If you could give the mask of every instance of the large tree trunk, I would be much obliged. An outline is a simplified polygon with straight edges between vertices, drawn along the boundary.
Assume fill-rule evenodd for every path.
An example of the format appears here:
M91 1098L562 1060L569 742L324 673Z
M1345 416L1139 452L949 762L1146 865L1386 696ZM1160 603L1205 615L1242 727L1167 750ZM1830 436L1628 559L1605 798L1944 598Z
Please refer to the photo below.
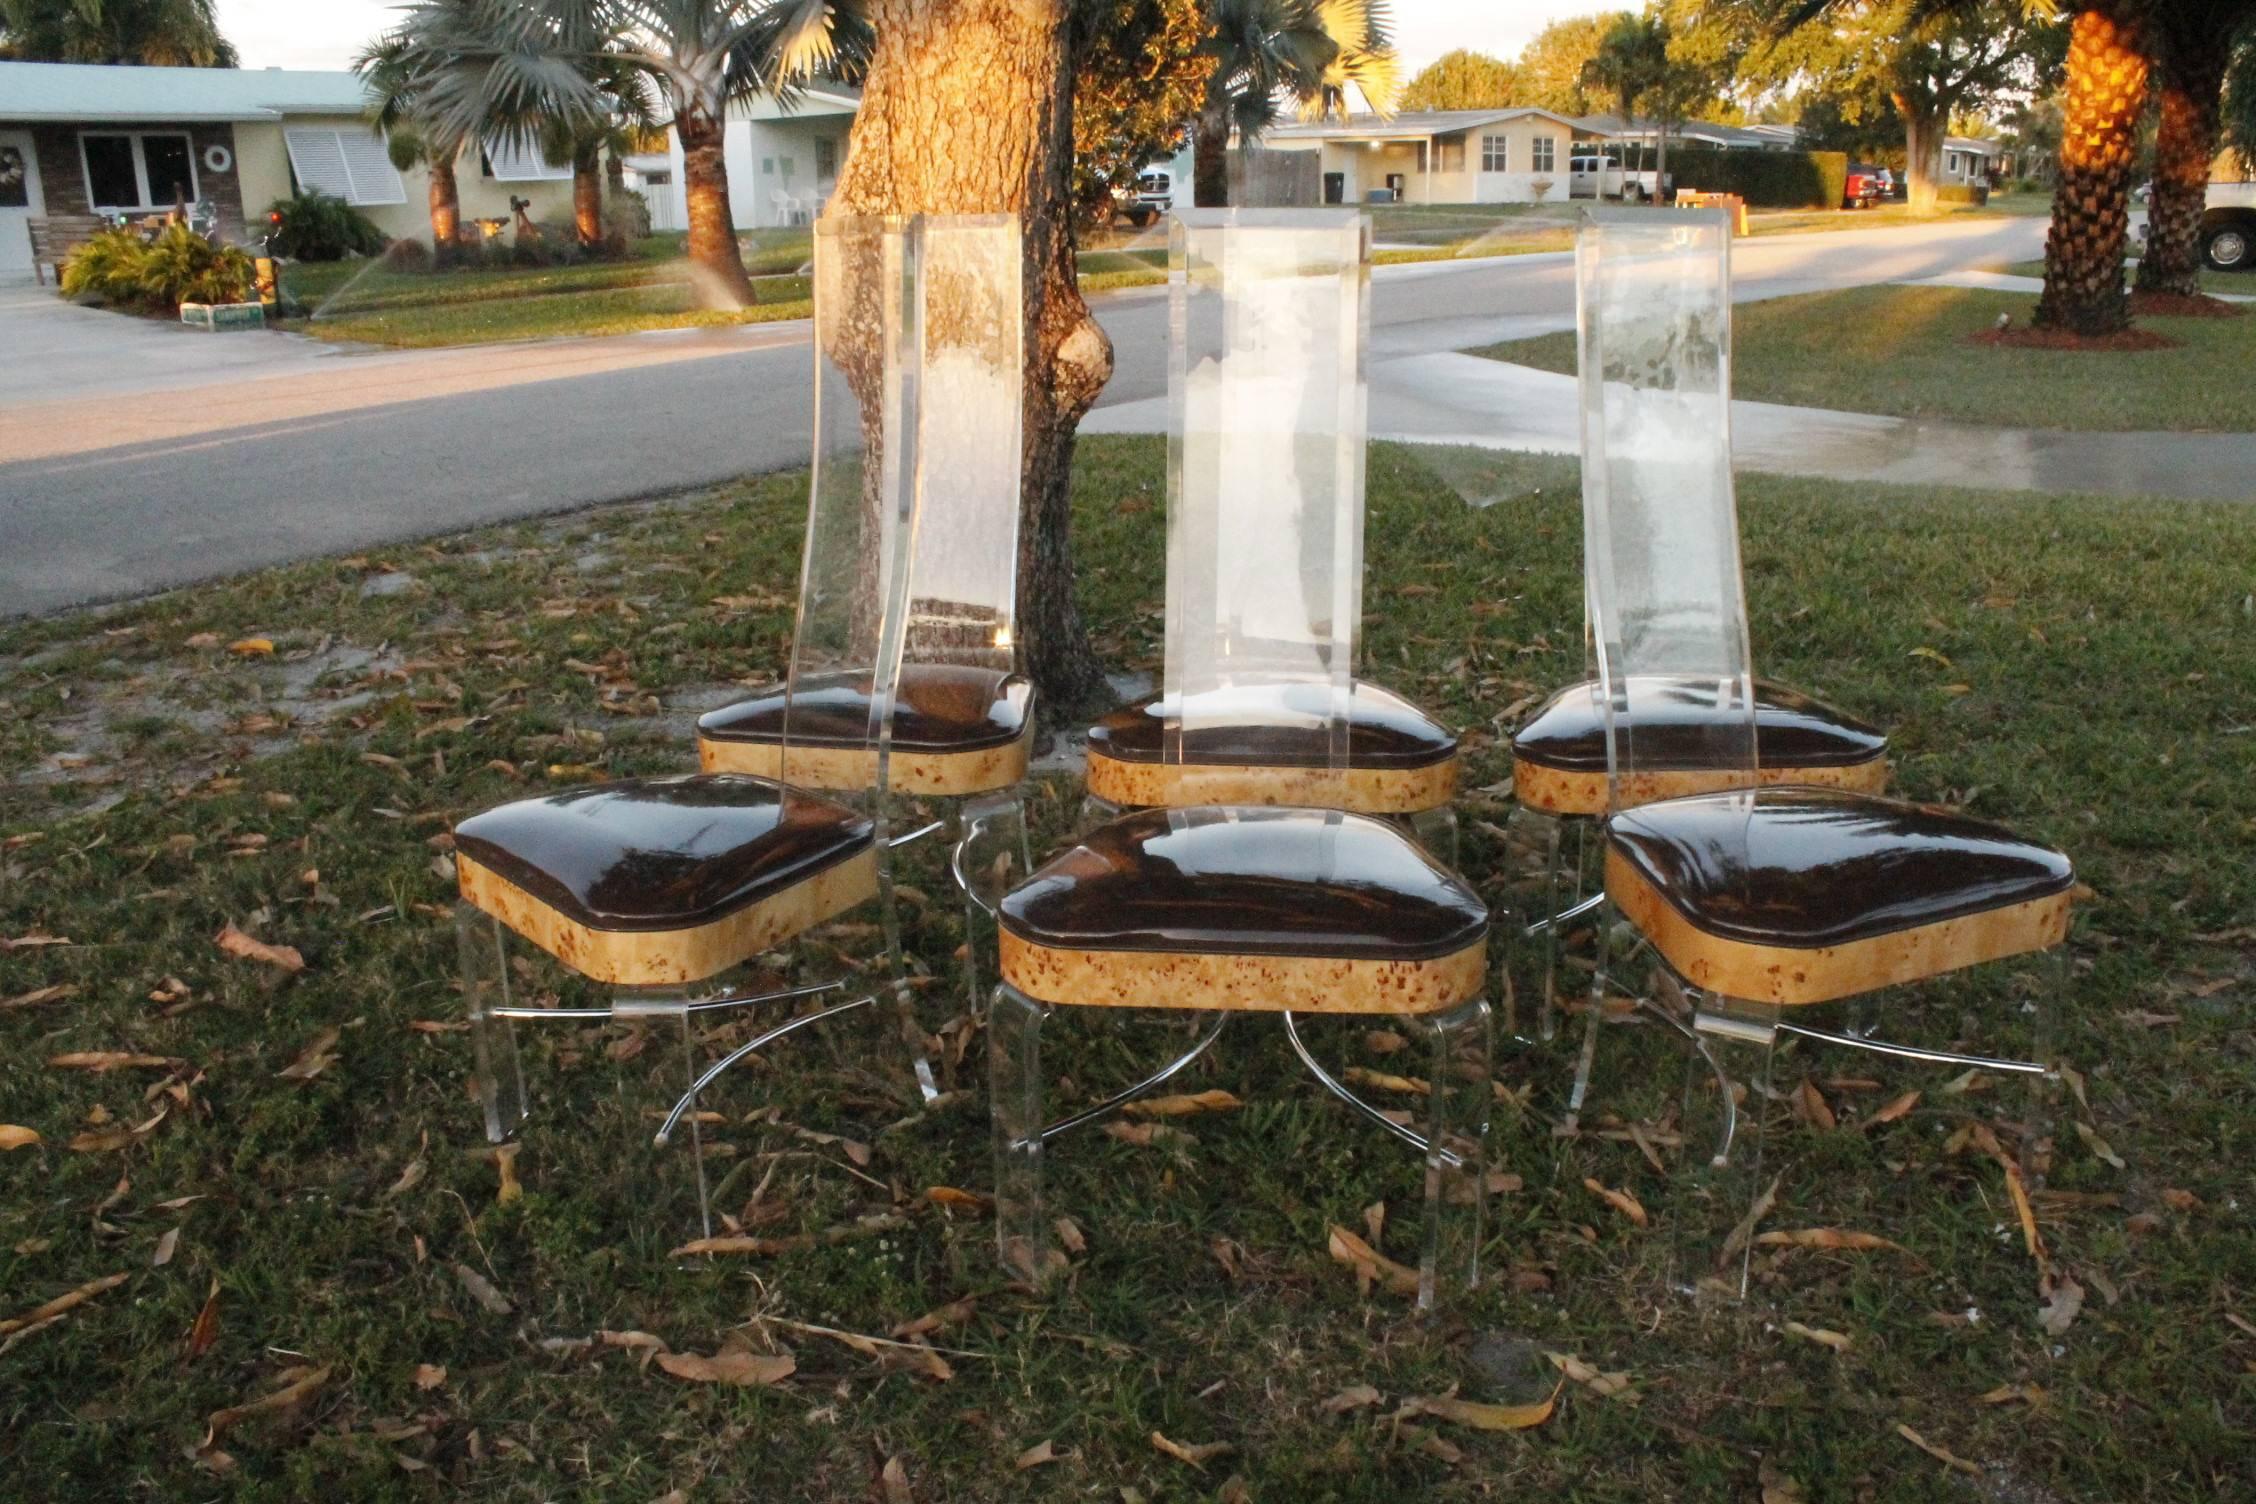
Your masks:
M1227 103L1211 103L1200 112L1194 127L1194 205L1198 207L1227 207L1229 202L1227 153L1230 129Z
M1947 112L1898 92L1892 96L1892 101L1905 125L1906 151L1907 208L1914 213L1932 211L1938 205L1943 141L1947 125Z
M698 274L697 294L702 305L709 308L739 308L758 301L743 261L731 213L724 149L724 128L719 118L697 107L681 110L675 124L684 154L683 180L688 218L687 255Z
M1052 717L1093 708L1108 690L1078 609L1071 546L1069 487L1077 426L1112 372L1111 344L1086 307L1075 280L1072 228L1072 74L1068 38L1068 0L872 0L876 44L843 167L825 215L1005 212L1019 215L1025 234L1023 459L1017 609L1022 659Z
M2139 291L2193 296L2200 295L2201 225L2211 164L2215 153L2228 51L2221 37L2168 37L2156 62L2160 115L2154 179L2148 208L2149 234L2135 280Z
M604 237L602 147L598 144L582 146L574 153L573 212L578 241L583 247L596 245Z
M434 151L428 164L428 207L435 252L443 255L457 243L459 232L459 202L454 154Z
M2045 286L2034 316L2038 325L2094 336L2117 332L2129 325L2123 271L2135 130L2145 99L2148 65L2138 30L2134 0L2101 0L2077 12L2072 23L2067 64L2065 114L2059 169L2046 248Z

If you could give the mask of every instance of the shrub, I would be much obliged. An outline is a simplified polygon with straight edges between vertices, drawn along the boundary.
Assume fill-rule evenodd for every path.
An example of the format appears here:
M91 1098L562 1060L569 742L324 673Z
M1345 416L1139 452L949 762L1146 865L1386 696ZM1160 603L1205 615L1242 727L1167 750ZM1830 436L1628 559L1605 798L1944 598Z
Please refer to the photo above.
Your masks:
M1750 207L1791 208L1832 208L1840 206L1846 186L1848 156L1840 152L1804 152L1675 147L1668 152L1668 174L1676 188L1739 194Z
M183 302L222 303L249 301L256 285L253 260L239 247L222 245L177 222L149 239L127 229L104 231L80 247L65 267L61 287L68 296L95 296L108 303L172 312Z
M341 199L315 191L276 201L269 209L270 216L279 216L270 240L271 250L278 255L302 261L338 261L349 255L373 256L384 252L388 239L367 217Z
M1980 184L1942 184L1937 189L1937 204L1966 204L1979 205L1986 204L1989 194L1988 188Z

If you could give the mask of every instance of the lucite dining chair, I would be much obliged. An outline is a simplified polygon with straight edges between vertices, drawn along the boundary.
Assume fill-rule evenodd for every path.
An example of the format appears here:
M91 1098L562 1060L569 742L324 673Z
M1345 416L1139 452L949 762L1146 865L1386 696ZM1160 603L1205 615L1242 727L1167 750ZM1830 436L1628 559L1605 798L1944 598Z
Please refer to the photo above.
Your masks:
M893 810L894 847L943 834L966 916L967 1009L981 1006L980 960L993 957L992 912L1011 875L1030 868L1022 792L1035 726L1034 687L1020 669L1016 621L1024 362L1023 241L1016 216L923 216L919 221L910 337L914 358L900 363L914 384L884 394L887 403L915 405L914 445L896 457L903 474L884 482L913 492L913 537L906 542L898 637L884 654L897 667L887 715L878 713L858 580L843 560L808 560L796 683L763 688L698 720L700 766L707 772L745 773L833 793L868 793L881 785ZM829 394L820 441L835 455L860 448L863 407L852 400L852 364L833 360L823 364ZM817 225L818 249L869 235L866 223L847 219ZM859 319L873 288L831 287L827 305ZM928 1098L940 1090L925 1054L917 1053L918 1083ZM849 269L870 258L818 255L818 268Z
M930 351L918 328L927 285L925 226L912 220L834 220L816 240L817 428L801 588L771 777L729 772L625 780L507 804L461 822L455 832L463 979L489 1139L504 1142L529 1111L517 1024L664 1020L680 1029L686 1088L653 1134L661 1149L686 1124L703 1226L711 1232L701 1100L723 1073L798 1029L879 1003L894 1011L905 1047L918 1037L886 872L892 828L886 757L904 636L919 479L914 448L932 416L920 410L918 376ZM880 954L845 964L842 975L795 984L777 951L808 931L875 901ZM704 1064L698 1029L747 1006L808 1005ZM804 769L834 759L869 768L869 777L811 789ZM569 991L584 1004L548 1007L529 994ZM524 939L555 963L545 971L510 943ZM948 296L976 299L968 285Z
M1336 569L1344 588L1342 634L1360 642L1365 450L1364 373L1369 335L1370 238L1367 219L1350 211L1193 211L1170 216L1170 277L1184 289L1173 355L1192 383L1209 379L1225 358L1249 374L1215 387L1209 431L1172 430L1170 487L1193 487L1205 501L1195 534L1167 555L1167 644L1228 634L1251 603L1265 600L1273 572L1293 571L1321 595L1330 588L1310 571ZM1412 830L1446 861L1455 860L1458 738L1401 695L1368 680L1353 679L1340 731L1352 745L1345 761L1334 760L1325 690L1287 670L1263 680L1267 665L1250 661L1233 666L1229 682L1182 684L1192 700L1179 706L1164 688L1109 713L1087 732L1089 813L1216 803L1324 807L1389 818ZM1324 466L1343 507L1353 510L1352 535L1313 537L1290 479ZM1297 402L1318 391L1354 396L1324 435L1310 434ZM1171 745L1170 728L1189 734Z
M1487 911L1475 893L1392 821L1340 808L1371 732L1352 671L1361 576L1362 370L1328 357L1360 340L1360 299L1342 276L1360 276L1365 229L1351 213L1236 211L1179 228L1167 528L1169 594L1163 686L1151 708L1154 756L1140 763L1169 797L1100 824L1002 900L1002 983L991 1006L989 1034L1000 1254L1007 1269L1037 1281L1053 1267L1042 1173L1050 1142L1171 1079L1209 1048L1233 1012L1278 1013L1296 1051L1327 1087L1425 1155L1419 1302L1428 1306L1476 1278L1490 1094ZM1053 1119L1044 1044L1056 1015L1124 1009L1206 1012L1212 1021L1187 1053L1128 1089ZM1355 1099L1306 1047L1298 1019L1307 1015L1387 1015L1424 1039L1428 1088L1416 1128ZM1296 804L1268 786L1251 800L1244 767L1216 756L1217 744L1263 751L1289 746ZM1244 485L1258 475L1258 505L1248 504Z
M1750 652L1730 458L1730 229L1721 211L1683 211L1658 222L1585 219L1576 243L1587 582L1611 787L1604 829L1604 893L1656 964L1643 1005L1694 1043L1682 1128L1690 1177L1670 1206L1687 1284L1736 1296L1746 1291L1751 1243L1744 1224L1762 1183L1764 1123L1779 1107L1769 1076L1779 1043L1840 1047L2027 1078L2036 1104L2023 1144L2035 1142L2051 1057L2050 1015L2060 996L2073 873L2062 853L1964 815L1845 788L1770 784L1757 772L1758 699ZM2020 1059L1894 1042L1867 1031L1808 1023L1812 1009L1976 966L2051 952L2029 997L2030 1045ZM1688 763L1717 774L1717 783L1655 799ZM1620 986L1632 958L1600 956ZM1917 1015L1908 999L1890 1007L1891 1024Z

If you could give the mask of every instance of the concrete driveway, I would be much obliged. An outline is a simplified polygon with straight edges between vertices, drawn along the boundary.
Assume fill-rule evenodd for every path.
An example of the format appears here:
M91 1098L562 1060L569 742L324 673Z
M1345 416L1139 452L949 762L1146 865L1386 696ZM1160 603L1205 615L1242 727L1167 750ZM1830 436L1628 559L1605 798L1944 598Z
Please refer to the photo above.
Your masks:
M800 323L433 351L361 353L279 335L201 335L59 304L49 293L0 291L0 608L0 614L34 613L152 591L292 559L346 552L492 522L690 488L803 462L810 444L807 327ZM1374 276L1373 366L1568 326L1573 309L1572 266L1560 255L1381 267ZM1736 250L1736 294L1748 298L1926 276L2033 256L2042 248L2043 221L1998 216L1930 225L1748 240ZM1168 305L1155 288L1098 300L1118 365L1102 405L1132 404L1164 393Z

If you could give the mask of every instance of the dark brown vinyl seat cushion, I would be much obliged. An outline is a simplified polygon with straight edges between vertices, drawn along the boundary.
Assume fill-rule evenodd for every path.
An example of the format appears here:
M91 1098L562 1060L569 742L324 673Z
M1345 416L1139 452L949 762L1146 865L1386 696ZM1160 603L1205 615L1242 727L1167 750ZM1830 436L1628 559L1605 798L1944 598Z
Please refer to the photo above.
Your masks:
M1884 732L1831 706L1782 685L1756 681L1756 734L1759 762L1765 767L1843 767L1886 757L1889 742ZM1710 679L1641 685L1635 699L1639 718L1633 729L1640 761L1659 767L1697 769L1712 763L1714 740L1703 733L1716 722L1716 683ZM1601 687L1595 680L1571 686L1552 696L1513 737L1512 748L1516 759L1566 771L1604 773L1607 768L1606 729Z
M980 751L1009 745L1026 733L1032 702L1032 684L1024 677L1001 670L940 664L903 664L891 710L891 745L898 750L938 754ZM771 744L783 741L787 700L793 710L789 737L796 747L862 748L871 742L872 679L865 673L806 676L793 697L780 684L700 717L697 728L701 740Z
M1078 950L1136 950L1381 959L1434 959L1483 940L1489 916L1479 896L1394 827L1369 817L1313 809L1207 809L1140 811L1112 820L1048 863L1004 899L1000 921L1023 940Z
M1186 718L1181 755L1186 762L1220 766L1324 768L1330 761L1330 686L1314 682L1233 687L1193 696ZM1347 732L1347 765L1361 769L1421 769L1456 757L1457 739L1411 702L1378 685L1358 681L1350 698ZM1165 727L1172 704L1156 693L1109 713L1088 730L1089 747L1099 755L1126 762L1159 763L1165 754Z
M2066 855L1993 824L1928 806L1831 790L1779 788L1702 795L1647 804L1608 819L1607 889L1629 917L1691 981L1733 994L1794 1002L1818 1001L2055 943L2064 932L2075 873ZM1721 969L1706 979L1682 965L1686 956L1709 956ZM1766 958L1772 974L1751 989L1748 966ZM1778 970L1783 953L1799 953Z
M685 775L617 782L504 805L464 821L454 830L456 852L511 883L573 924L599 932L668 932L713 925L873 850L873 822L845 806L763 780L731 775Z

